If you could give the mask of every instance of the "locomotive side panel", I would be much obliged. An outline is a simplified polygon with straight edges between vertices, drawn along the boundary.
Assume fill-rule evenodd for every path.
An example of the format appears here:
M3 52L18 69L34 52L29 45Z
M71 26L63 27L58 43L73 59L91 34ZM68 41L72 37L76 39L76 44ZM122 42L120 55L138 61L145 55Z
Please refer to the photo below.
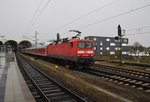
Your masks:
M47 51L47 55L50 57L62 59L63 59L67 58L65 57L68 56L68 44L66 43L62 43L64 44L49 45Z
M77 57L77 42L73 41L75 42L70 42L68 48L68 53L69 51L68 56L72 58L74 57Z

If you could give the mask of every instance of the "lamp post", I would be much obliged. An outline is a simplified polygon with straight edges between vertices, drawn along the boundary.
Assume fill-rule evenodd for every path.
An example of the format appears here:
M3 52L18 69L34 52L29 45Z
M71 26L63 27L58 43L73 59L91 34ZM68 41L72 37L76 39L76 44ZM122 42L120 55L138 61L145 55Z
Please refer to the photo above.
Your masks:
M9 46L9 42L8 44L7 39L3 39L4 43L5 41L4 48L4 52L8 51L7 50L7 46Z
M3 35L1 36L0 36L2 39L2 43L3 41L5 36Z
M0 36L2 39L2 43L3 43L2 47L2 51L4 51L4 40L5 36L3 35L1 36Z
M37 38L37 34L38 34L36 30L35 33L35 50L37 47L37 43L38 39Z

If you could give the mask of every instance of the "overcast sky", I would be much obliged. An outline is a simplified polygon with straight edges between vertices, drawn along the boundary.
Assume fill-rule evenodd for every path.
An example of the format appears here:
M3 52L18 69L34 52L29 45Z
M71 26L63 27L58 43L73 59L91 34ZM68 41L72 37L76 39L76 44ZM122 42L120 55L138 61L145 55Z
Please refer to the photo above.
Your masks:
M23 35L30 36L34 36L35 31L39 32L38 37L41 41L47 41L56 38L56 33L60 33L61 37L70 37L76 34L71 33L67 31L72 30L78 30L82 32L82 38L86 36L108 36L113 37L117 35L117 27L119 23L122 28L126 30L126 34L124 37L129 37L129 44L132 45L133 43L138 41L140 43L144 46L150 46L150 0L0 0L0 36L5 34L5 38L14 40L19 41L23 40ZM141 7L143 9L137 9Z

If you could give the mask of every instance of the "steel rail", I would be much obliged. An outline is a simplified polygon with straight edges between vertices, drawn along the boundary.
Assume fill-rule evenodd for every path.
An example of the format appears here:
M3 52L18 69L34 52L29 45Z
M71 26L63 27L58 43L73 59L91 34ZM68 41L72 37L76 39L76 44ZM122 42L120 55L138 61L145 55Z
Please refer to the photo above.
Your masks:
M38 86L30 74L26 69L24 65L23 67L22 65L23 69L30 79L33 84L36 88L39 93L46 102L51 102L42 91ZM19 58L21 64L21 60L20 56L17 55L18 59Z
M126 74L126 73L131 75L134 76L138 77L142 77L146 79L149 79L150 81L150 73L145 73L147 72L133 70L120 68L111 66L103 65L95 64L94 67L98 67L99 69L103 69L117 72Z
M118 80L116 81L127 83L131 85L136 85L134 86L140 87L146 90L150 90L150 80L144 80L136 78L132 76L129 76L123 75L119 73L115 73L103 70L97 70L93 68L88 68L84 71L83 72L98 76L110 78L108 79ZM140 84L137 82L141 82L145 84ZM147 84L148 82L148 85L143 85L146 84ZM123 79L124 77L124 81ZM129 79L131 80L128 80Z
M49 80L53 83L55 83L57 87L58 87L63 91L64 91L65 94L68 94L70 99L73 98L72 100L74 100L75 102L75 100L79 102L88 102L86 100L74 93L68 89L66 88L62 85L57 82L44 73L38 69L32 64L27 60L23 59L27 64L28 62L28 65L24 65L24 68L26 66L27 67L29 66L35 69L32 71L36 71L34 70L38 71L35 73L40 73L43 78L44 76L44 78ZM49 101L47 102L51 102L49 100L49 98L47 98L47 95L43 92L42 91L44 91L40 88L38 83L36 83L38 82L33 80L35 80L35 76L34 78L28 70L27 73L29 73L31 78L32 78L32 82L36 85L36 88L40 91L42 92L39 93L44 94L41 96L46 97L46 99L44 99ZM26 63L21 63L24 64ZM48 82L47 84L49 84Z

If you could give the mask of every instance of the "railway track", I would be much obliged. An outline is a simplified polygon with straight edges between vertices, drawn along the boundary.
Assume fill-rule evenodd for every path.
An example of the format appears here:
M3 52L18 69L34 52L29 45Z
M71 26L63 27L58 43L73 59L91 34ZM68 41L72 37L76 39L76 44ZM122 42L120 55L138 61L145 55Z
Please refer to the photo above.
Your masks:
M150 68L150 64L139 63L135 63L129 62L126 61L124 64L133 66L137 66ZM118 61L112 61L100 60L94 60L97 61L105 61L109 63L121 63Z
M139 90L144 90L146 92L150 92L150 74L148 73L141 72L129 70L127 70L119 68L118 69L113 67L112 69L112 67L101 65L103 66L99 65L94 65L96 66L93 66L89 68L87 68L84 72L94 75L99 76L108 80L116 82L120 84L125 84L126 86L130 86Z
M143 72L129 69L125 69L111 66L103 65L96 64L93 66L99 69L109 70L109 71L121 73L129 75L139 77L137 78L142 78L149 79L150 81L150 73Z
M29 63L29 62L24 59L19 55L17 53L17 60L19 64L23 69L21 69L23 72L24 77L25 77L26 82L31 90L31 92L35 98L36 101L39 102L87 102L87 101L71 91L48 76L39 70L34 66Z

